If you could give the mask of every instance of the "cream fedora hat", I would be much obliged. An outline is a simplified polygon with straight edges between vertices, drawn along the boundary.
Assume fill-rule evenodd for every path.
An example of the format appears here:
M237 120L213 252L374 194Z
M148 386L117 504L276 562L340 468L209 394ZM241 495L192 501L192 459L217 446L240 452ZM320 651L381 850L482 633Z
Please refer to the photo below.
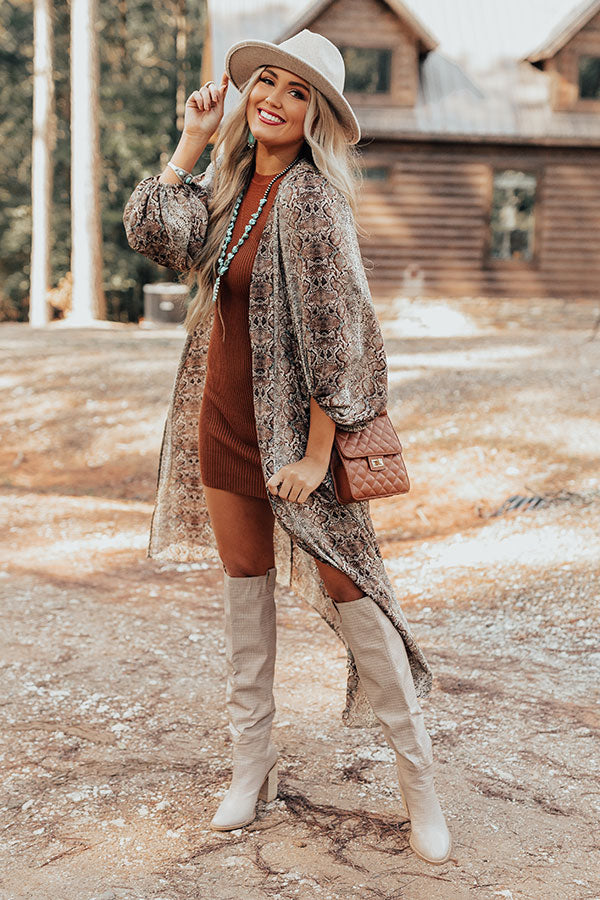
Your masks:
M356 144L360 138L360 126L352 109L342 93L345 79L345 68L342 55L336 46L323 35L305 29L279 44L256 40L245 40L232 45L226 55L225 70L237 89L241 90L256 69L270 64L297 74L319 90L329 101L345 129L349 143Z

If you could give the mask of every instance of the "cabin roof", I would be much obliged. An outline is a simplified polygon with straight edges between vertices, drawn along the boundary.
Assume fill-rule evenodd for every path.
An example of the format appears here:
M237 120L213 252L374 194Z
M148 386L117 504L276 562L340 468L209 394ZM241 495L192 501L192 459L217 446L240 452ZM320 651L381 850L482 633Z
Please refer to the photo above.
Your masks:
M452 0L452 15L448 9L448 0L405 0L403 7L419 10L419 18L429 33L437 35L439 43L421 62L418 95L414 108L384 108L369 104L353 104L364 138L427 140L454 140L595 146L600 145L600 115L596 112L553 111L551 103L549 75L530 63L531 48L549 44L570 9L572 23L581 20L582 4L571 0L507 0ZM298 17L298 0L254 0L249 13L247 0L209 0L213 57L215 62L214 78L220 81L226 51L231 44L248 37L277 42L309 14L315 16L316 3L305 4L304 12ZM229 91L225 107L236 101L237 92Z
M396 16L410 27L419 41L423 50L427 52L438 46L438 41L426 27L416 13L400 0L382 0ZM310 27L311 23L329 7L335 0L313 0L301 13L278 37L276 41L278 43L292 36L302 29Z
M534 49L526 58L531 63L551 58L565 46L600 10L600 0L585 0L568 13L546 37L541 44Z
M568 111L554 112L550 99L550 82L547 75L527 62L515 60L500 60L487 70L471 74L441 53L433 52L422 63L418 97L414 108L377 108L373 106L354 106L364 137L395 138L478 140L506 143L552 143L570 145L592 144L600 146L600 115L595 113Z

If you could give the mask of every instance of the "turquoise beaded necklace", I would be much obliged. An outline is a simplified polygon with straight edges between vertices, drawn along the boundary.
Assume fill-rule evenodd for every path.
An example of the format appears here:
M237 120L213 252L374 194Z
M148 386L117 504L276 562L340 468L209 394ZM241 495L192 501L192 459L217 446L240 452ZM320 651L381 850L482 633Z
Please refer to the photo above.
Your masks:
M227 272L235 255L250 233L263 209L268 197L269 192L275 181L283 175L301 158L299 156L281 172L274 176L268 185L255 213L251 217L236 245L227 254L227 249L231 241L236 220L246 189L243 189L237 197L232 216L226 232L217 263L217 276L214 286L212 298L213 304L217 299L221 277Z

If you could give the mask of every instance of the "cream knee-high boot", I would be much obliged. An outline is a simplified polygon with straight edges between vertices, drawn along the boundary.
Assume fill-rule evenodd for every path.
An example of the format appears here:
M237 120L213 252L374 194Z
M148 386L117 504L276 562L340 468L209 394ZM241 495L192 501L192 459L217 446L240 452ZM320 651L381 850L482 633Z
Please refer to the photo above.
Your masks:
M255 819L257 799L272 801L277 795L277 749L270 738L275 709L273 682L276 651L276 611L274 597L277 570L272 566L265 575L245 577L231 577L224 571L224 601L227 678L226 703L233 744L233 772L231 784L209 825L212 829L222 831L235 829L249 824Z
M451 851L451 837L434 788L434 767L431 742L416 693L404 641L389 619L371 597L364 596L353 601L334 603L340 617L340 627L353 654L360 679L375 714L381 723L386 739L396 755L396 765L402 798L411 822L410 846L419 857L430 863L439 864L447 861Z

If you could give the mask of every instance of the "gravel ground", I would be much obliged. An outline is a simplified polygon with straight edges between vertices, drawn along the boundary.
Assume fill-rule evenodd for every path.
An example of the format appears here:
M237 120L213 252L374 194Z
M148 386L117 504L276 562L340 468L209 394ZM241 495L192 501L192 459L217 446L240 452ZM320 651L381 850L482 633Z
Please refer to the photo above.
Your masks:
M179 329L146 330L131 326L73 330L57 323L39 332L18 324L0 325L2 395L0 588L2 596L0 769L0 900L267 900L369 900L493 900L600 899L598 566L600 555L600 335L593 330L600 311L595 303L485 301L475 298L445 303L399 300L380 309L390 365L390 408L403 442L411 493L371 504L383 555L411 625L434 669L434 688L423 704L438 766L438 792L454 836L454 856L443 867L428 866L410 851L390 752L379 729L346 729L340 721L345 685L345 654L339 641L308 604L279 585L275 739L280 751L280 791L249 828L223 835L211 832L207 823L228 785L231 745L226 731L221 571L211 564L165 565L144 558L162 425L183 334ZM539 498L536 505L505 510L510 497Z

